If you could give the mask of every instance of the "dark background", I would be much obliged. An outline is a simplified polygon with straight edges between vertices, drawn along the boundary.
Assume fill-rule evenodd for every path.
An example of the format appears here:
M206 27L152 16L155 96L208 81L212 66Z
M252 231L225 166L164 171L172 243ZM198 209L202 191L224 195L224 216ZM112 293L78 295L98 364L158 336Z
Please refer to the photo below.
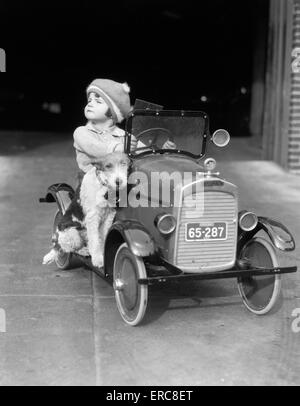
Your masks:
M169 0L122 0L92 2L87 0L73 3L53 2L32 3L1 1L0 10L0 47L7 51L7 73L0 75L0 128L58 131L70 131L85 121L82 112L85 101L85 89L88 83L96 77L109 78L119 81L127 81L131 87L132 104L136 97L164 105L165 108L203 110L210 114L212 128L227 127L234 136L249 135L249 113L252 80L254 40L258 20L263 18L267 29L268 0L249 0L239 1L231 0L185 1ZM49 111L49 103L60 103L62 113L58 114Z

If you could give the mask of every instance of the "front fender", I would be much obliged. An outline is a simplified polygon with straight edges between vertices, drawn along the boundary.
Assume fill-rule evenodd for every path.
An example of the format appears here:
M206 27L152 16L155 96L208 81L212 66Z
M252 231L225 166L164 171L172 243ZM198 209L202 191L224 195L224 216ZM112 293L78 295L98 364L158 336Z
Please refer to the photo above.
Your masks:
M110 232L117 231L120 233L132 252L138 256L145 257L154 255L156 251L156 246L155 242L153 238L142 224L136 221L129 221L131 220L122 221L118 220L111 226Z
M238 239L238 251L239 253L245 243L254 237L260 230L264 230L268 235L270 239L274 246L280 250L285 251L293 251L295 248L295 242L293 237L289 230L285 226L279 222L273 219L259 216L258 221L256 228L251 231L247 232L243 231L239 229L240 233Z
M131 221L129 220L123 221L117 220L111 227L106 237L105 243L104 264L104 272L106 277L112 278L115 255L120 245L125 241L132 252L136 255L142 257L148 257L156 254L157 249L154 240L142 224L136 221Z

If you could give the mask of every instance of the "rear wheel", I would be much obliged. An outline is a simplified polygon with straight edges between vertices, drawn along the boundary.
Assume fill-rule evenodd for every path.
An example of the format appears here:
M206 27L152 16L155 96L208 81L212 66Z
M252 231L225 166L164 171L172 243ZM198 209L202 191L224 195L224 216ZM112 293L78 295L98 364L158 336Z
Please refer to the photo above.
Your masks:
M59 248L57 257L55 260L55 262L58 268L64 270L71 268L72 253L68 253ZM63 215L59 209L55 214L53 226L52 239L53 243L56 243L58 240L58 225Z
M138 325L144 317L148 301L148 286L139 284L138 279L147 277L146 270L143 259L133 254L126 243L123 243L118 250L115 257L113 271L113 284L117 306L121 316L126 323L132 326Z
M275 304L279 296L281 287L281 275L266 275L262 276L238 277L238 290L246 307L252 312L259 315L265 314L271 310ZM260 237L256 237L245 244L240 255L240 259L246 259L251 263L250 267L261 268L274 268L279 266L275 250L269 241Z

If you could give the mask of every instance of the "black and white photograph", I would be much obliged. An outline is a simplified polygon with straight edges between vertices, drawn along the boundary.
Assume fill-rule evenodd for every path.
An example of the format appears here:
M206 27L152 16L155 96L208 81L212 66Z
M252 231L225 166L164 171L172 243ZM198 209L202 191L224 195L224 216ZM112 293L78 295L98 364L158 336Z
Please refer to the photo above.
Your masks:
M16 1L0 0L0 386L98 387L105 401L126 401L134 404L146 401L195 400L203 387L299 386L300 380L300 0L142 0Z

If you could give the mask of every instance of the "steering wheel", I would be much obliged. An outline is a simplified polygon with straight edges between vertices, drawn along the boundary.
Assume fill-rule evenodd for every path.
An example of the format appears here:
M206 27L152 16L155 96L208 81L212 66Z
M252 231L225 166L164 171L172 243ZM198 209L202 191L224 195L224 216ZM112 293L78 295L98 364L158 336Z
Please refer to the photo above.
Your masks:
M149 128L143 131L136 135L135 136L138 141L142 136L143 136L149 132L155 131L159 131L166 132L168 135L168 140L172 142L174 142L174 138L170 130L162 127L155 127L153 128ZM153 136L153 137L150 141L150 145L148 146L140 147L135 149L134 152L136 151L140 151L146 149L154 149L152 150L160 149L156 143L159 135L157 132L157 134Z

